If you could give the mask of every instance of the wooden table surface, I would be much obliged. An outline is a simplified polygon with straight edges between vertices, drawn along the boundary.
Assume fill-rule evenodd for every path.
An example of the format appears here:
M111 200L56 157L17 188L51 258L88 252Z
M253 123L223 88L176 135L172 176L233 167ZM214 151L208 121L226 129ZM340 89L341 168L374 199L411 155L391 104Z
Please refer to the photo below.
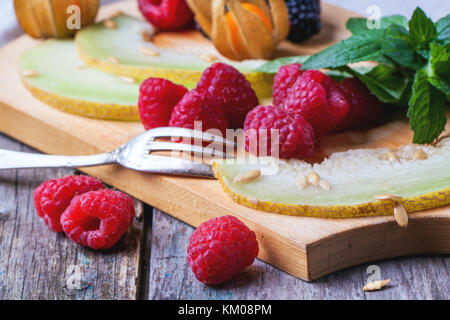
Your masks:
M158 210L136 202L139 218L124 238L112 249L106 252L98 252L78 246L63 235L52 232L35 213L32 196L33 189L45 180L76 173L72 170L60 169L41 169L37 170L16 170L0 171L0 300L7 299L446 299L450 298L449 256L420 256L396 259L358 266L344 270L310 283L295 278L259 260L229 283L216 288L207 287L196 280L186 263L186 247L193 228ZM407 1L407 6L401 5L396 1L333 0L329 1L364 14L368 5L377 4L385 14L398 13L409 15L416 5L420 5L436 19L450 12L449 2L440 0ZM22 34L14 17L12 0L5 0L0 2L0 46ZM391 285L384 290L368 293L363 292L362 288L376 268L381 274L381 278L391 278ZM36 152L26 146L0 133L0 148L29 152ZM111 0L102 3L115 2Z

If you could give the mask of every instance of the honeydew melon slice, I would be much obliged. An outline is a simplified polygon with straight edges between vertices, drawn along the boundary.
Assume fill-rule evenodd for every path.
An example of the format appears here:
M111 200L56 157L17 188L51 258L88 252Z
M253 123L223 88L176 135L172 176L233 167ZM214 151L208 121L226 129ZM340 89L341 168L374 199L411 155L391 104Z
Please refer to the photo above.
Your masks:
M188 53L184 54L175 51L157 47L150 41L144 40L143 34L151 37L155 32L154 28L146 22L139 19L124 15L120 15L110 19L114 22L115 28L108 27L101 23L87 27L78 32L75 40L81 57L86 63L105 71L142 80L151 77L158 77L165 78L190 88L194 87L200 78L202 72L214 62L219 61L208 61L200 55ZM248 60L240 62L233 61L220 57L221 61L232 65L246 75L259 97L263 98L271 96L272 89L273 75L260 72L251 71L263 65L266 61L262 60ZM156 55L152 56L148 51L153 51Z
M137 105L139 91L139 85L135 83L129 83L117 76L108 74L91 67L86 67L83 61L78 56L75 43L69 40L47 40L42 44L27 51L19 58L19 66L23 82L35 97L53 107L66 112L78 115L102 119L123 120L140 120Z
M252 163L237 159L228 159L221 161L215 161L213 165L214 173L226 193L235 201L242 205L259 210L289 215L329 218L345 218L363 216L392 215L395 203L391 200L376 200L376 195L391 195L400 196L399 200L409 213L450 204L450 137L443 140L435 146L421 146L409 145L401 147L393 153L388 149L358 149L333 154L321 163L312 165L299 160L276 160L272 158L260 158ZM309 183L298 188L298 177L307 177L313 172L317 173L322 180L329 184L329 189ZM261 176L246 183L234 178L251 170L260 170Z

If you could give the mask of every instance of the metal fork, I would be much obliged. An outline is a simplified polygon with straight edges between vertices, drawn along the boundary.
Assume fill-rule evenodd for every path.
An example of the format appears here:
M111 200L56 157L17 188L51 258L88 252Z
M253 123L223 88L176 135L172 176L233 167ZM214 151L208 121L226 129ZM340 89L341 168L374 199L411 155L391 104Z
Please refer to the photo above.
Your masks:
M155 151L180 151L209 156L227 157L226 152L222 152L213 148L207 148L197 145L160 141L156 141L157 138L169 138L176 137L213 142L217 145L231 147L233 151L236 143L215 135L183 128L169 127L162 127L149 130L136 136L128 142L112 152L94 155L80 156L68 156L33 154L0 149L0 170L7 169L42 168L60 167L71 168L86 167L110 164L119 164L127 168L139 171L172 175L193 176L213 178L212 167L207 164L179 158L151 155Z

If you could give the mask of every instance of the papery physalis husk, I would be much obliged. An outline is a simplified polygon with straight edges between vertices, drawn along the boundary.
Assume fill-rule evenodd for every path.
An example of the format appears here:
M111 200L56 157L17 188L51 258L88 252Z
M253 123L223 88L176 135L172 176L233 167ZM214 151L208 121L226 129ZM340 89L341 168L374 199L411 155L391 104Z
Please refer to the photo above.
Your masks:
M196 20L205 32L209 36L219 52L226 57L233 60L256 59L271 59L277 45L286 38L289 32L289 21L288 10L283 0L187 0L190 7L194 12ZM274 29L270 31L258 14L245 8L243 4L250 4L259 8L270 20ZM227 14L231 14L236 27L237 46L233 42L233 37L230 25L227 21Z

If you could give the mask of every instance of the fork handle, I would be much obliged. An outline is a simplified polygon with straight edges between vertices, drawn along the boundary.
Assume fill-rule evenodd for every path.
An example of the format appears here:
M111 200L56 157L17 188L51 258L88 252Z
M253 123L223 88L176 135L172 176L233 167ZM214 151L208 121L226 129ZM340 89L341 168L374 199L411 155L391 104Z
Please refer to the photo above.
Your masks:
M115 157L113 153L108 153L84 156L67 156L47 155L30 153L26 153L0 149L0 170L7 169L43 168L59 168L63 167L68 168L87 167L115 163Z

